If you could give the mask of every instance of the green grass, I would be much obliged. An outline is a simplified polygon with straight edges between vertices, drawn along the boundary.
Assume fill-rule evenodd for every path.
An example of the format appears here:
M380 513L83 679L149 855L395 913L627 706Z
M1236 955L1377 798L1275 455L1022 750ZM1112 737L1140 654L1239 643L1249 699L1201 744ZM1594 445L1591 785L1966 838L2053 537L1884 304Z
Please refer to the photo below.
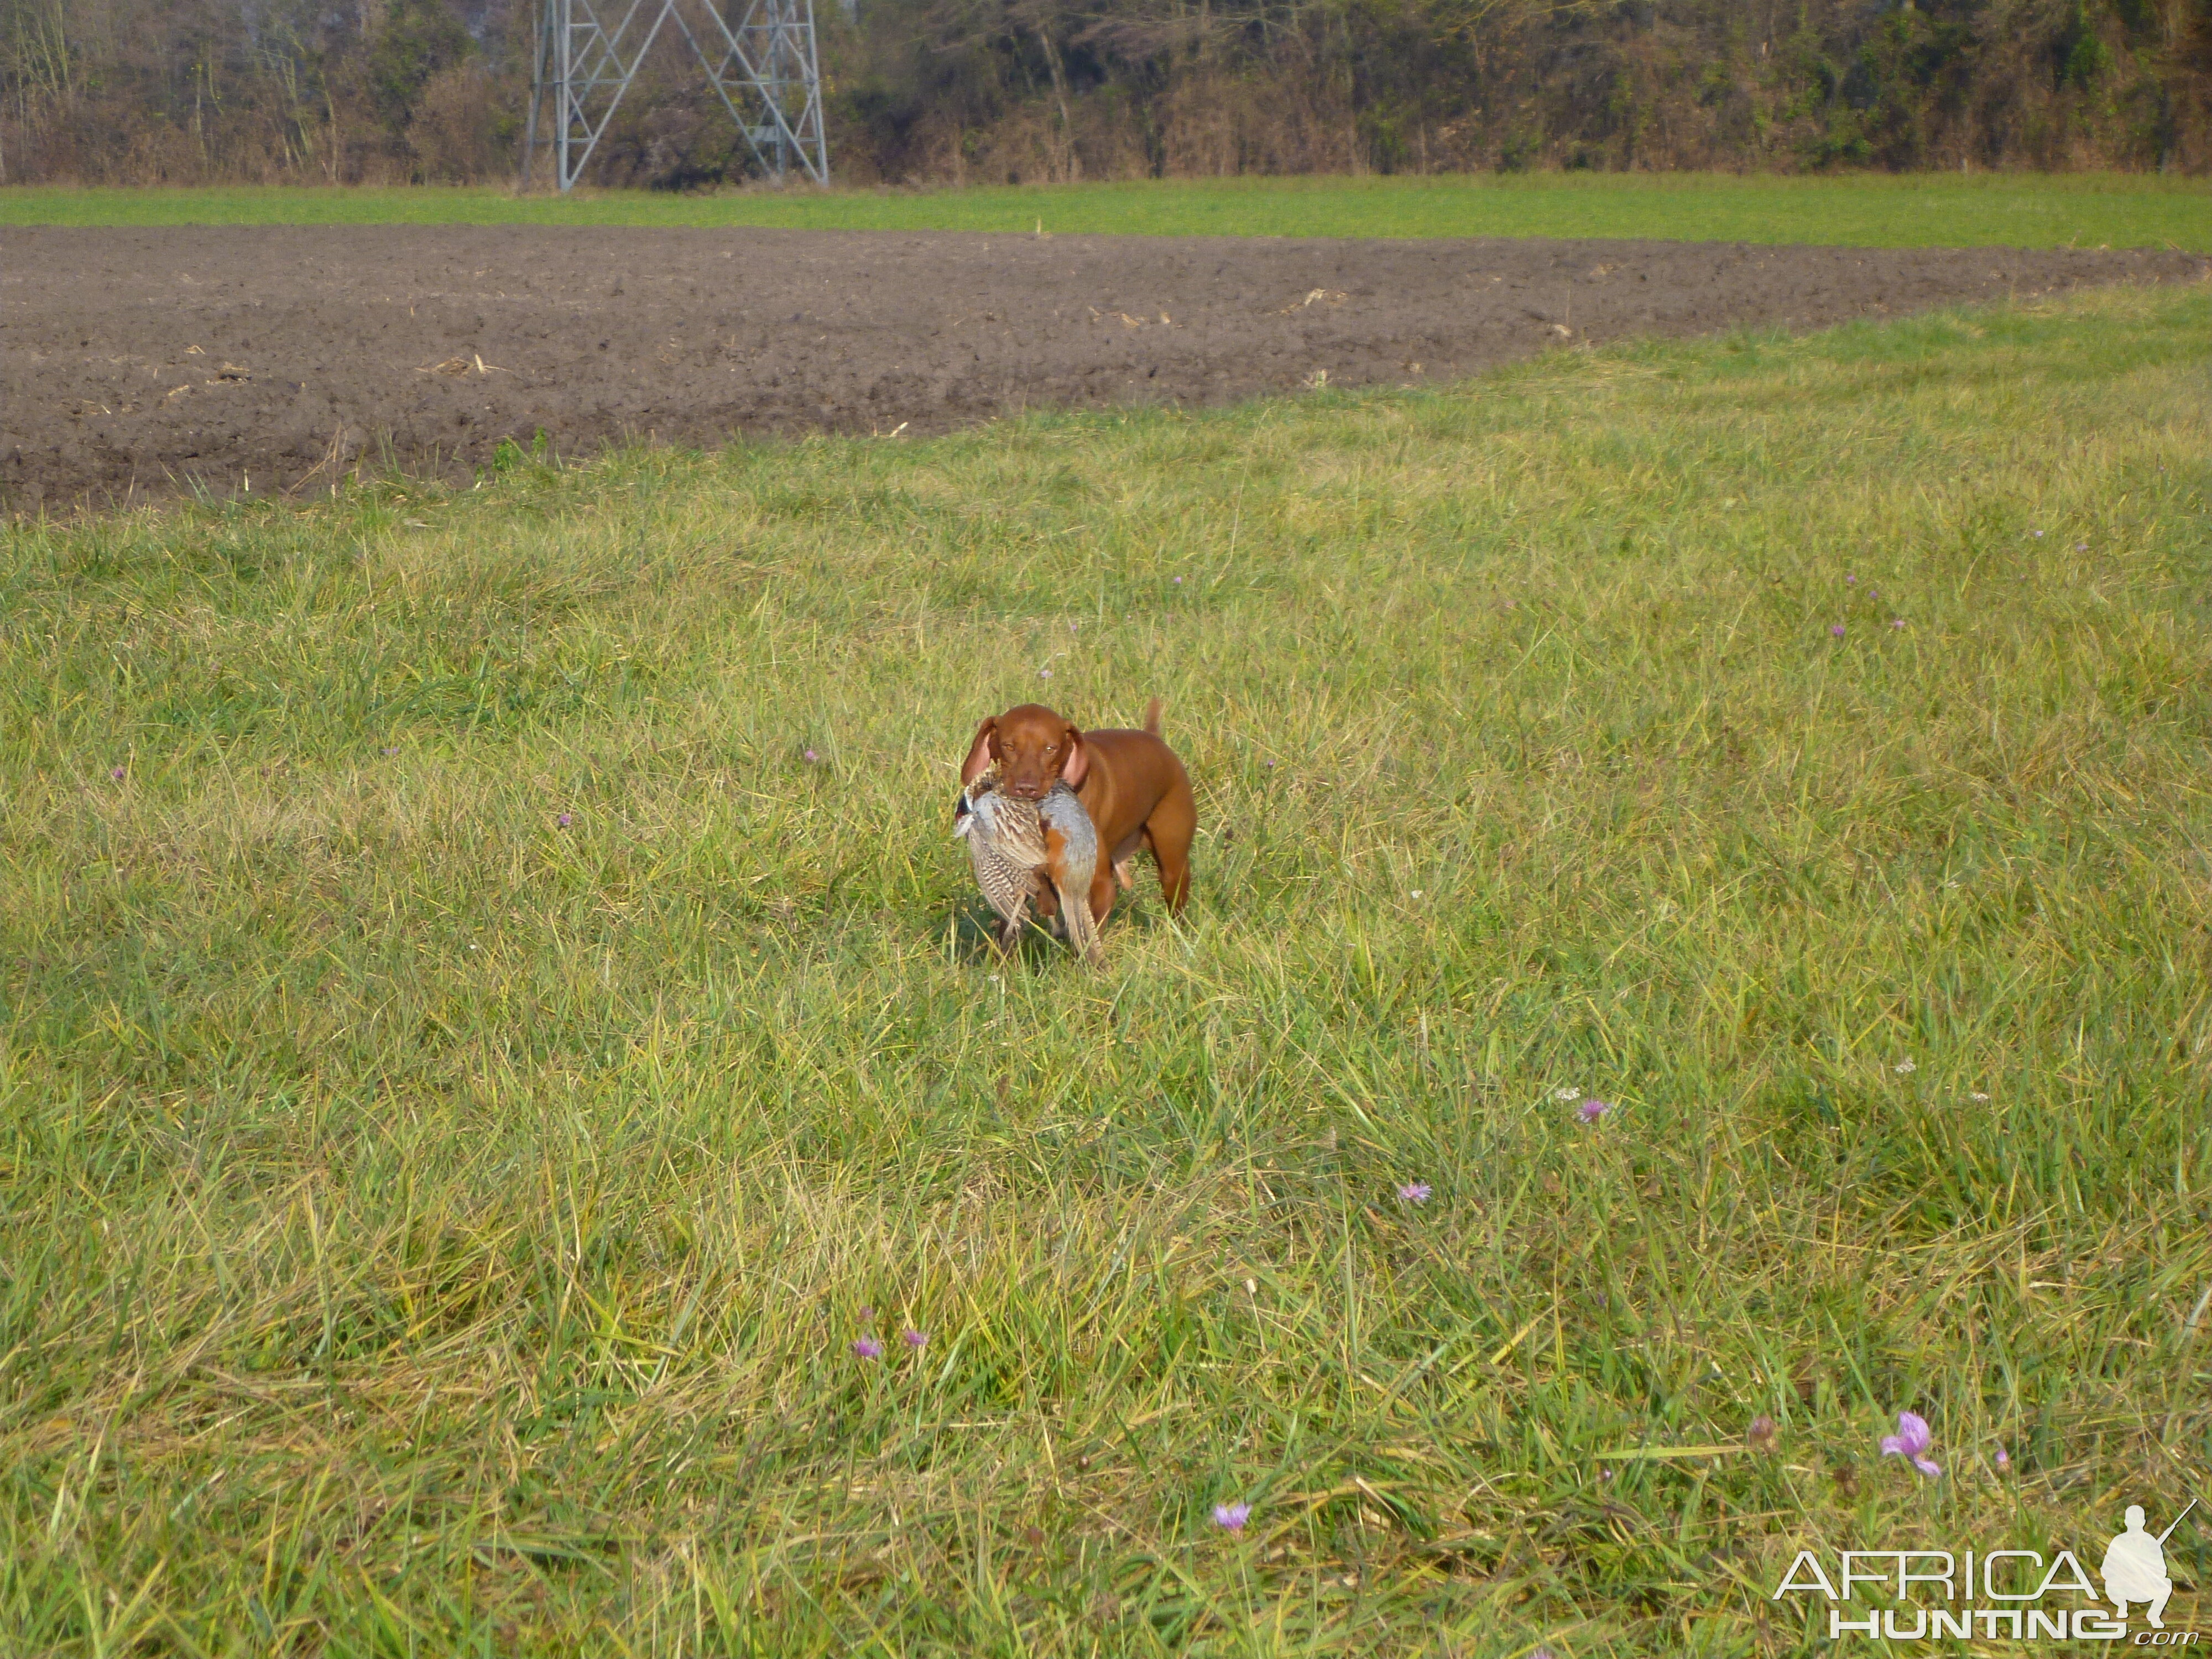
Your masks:
M585 191L567 200L488 188L371 189L258 188L126 191L19 187L0 191L0 224L556 223L972 231L1250 235L1636 237L1870 246L2133 246L2212 250L2212 188L2204 180L2139 175L1851 176L1546 174L1510 176L1253 179L907 191L744 191L707 196Z
M2130 1500L2163 1524L2212 1468L2211 1331L2186 1323L2212 1275L2209 950L2212 295L2142 289L1839 331L1562 354L1454 388L1276 401L1221 414L1036 418L939 440L628 453L557 472L519 459L476 490L369 484L301 507L219 504L0 532L0 1650L13 1653L1187 1655L1770 1655L1821 1645L1820 1609L1765 1599L1796 1547L2071 1546L2093 1563ZM1177 927L1146 878L1093 975L1043 945L997 964L948 822L955 762L981 714L1041 693L1090 721L1131 719L1154 692L1201 791L1197 896ZM1933 1422L1944 1477L1924 1482L1875 1448L1901 1408ZM2207 1565L2193 1522L2167 1547L2187 1588ZM1240 1539L1206 1518L1231 1498L1255 1506Z

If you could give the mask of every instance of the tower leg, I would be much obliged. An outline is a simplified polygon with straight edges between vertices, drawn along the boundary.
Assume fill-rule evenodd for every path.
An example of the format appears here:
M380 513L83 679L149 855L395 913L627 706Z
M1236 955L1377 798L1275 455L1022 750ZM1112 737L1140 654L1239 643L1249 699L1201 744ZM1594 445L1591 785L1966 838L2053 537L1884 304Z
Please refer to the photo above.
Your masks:
M538 23L522 174L526 185L532 179L538 145L544 143L557 189L565 194L576 185L662 27L671 23L683 34L744 137L757 167L781 183L795 161L813 182L827 184L829 170L811 0L615 0L604 21L596 0L536 0ZM541 135L549 96L552 126ZM734 27L722 9L743 9ZM706 26L695 32L693 16Z

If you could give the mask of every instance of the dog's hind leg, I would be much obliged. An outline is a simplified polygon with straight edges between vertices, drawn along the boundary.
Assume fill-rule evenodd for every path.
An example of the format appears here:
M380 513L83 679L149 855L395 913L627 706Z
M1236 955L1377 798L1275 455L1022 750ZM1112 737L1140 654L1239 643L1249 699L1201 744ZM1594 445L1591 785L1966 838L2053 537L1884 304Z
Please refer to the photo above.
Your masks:
M1190 884L1189 854L1195 831L1195 805L1187 783L1164 799L1146 823L1142 837L1156 862L1165 901L1170 914L1180 915L1187 901Z

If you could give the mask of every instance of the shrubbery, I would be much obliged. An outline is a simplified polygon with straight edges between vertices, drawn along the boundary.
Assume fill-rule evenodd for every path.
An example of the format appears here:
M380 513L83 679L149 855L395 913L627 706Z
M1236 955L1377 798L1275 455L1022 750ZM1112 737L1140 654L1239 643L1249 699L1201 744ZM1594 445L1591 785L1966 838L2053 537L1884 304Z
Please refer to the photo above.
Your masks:
M851 15L829 0L819 9L836 172L846 182L1026 182L1107 177L1527 168L2109 167L2203 169L2212 158L2212 0L1934 0L1872 10L1854 0L1261 0L1241 9L1187 0L1120 0L1086 9L1055 0L861 0ZM506 176L516 163L536 7L518 0L0 0L0 181L453 180ZM672 30L594 163L604 182L685 189L742 176L745 153Z

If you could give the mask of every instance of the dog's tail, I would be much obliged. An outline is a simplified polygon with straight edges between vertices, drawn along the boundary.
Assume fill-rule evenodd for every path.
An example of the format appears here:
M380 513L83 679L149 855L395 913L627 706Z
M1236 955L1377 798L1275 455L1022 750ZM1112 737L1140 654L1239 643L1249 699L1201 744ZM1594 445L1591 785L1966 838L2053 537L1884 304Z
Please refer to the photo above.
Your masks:
M1158 738L1161 733L1162 699L1155 695L1147 703L1143 721L1143 731Z

